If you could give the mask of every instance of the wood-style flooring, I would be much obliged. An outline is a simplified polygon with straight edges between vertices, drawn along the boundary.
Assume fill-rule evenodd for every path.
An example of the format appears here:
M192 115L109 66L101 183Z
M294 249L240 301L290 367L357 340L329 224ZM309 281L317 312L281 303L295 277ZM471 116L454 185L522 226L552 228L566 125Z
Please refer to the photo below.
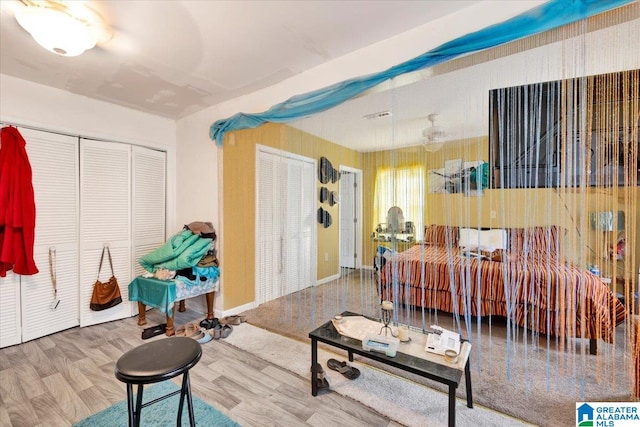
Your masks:
M126 387L114 377L114 364L125 351L147 342L141 339L142 328L164 323L164 316L155 309L147 313L148 326L137 327L136 317L83 328L77 327L19 345L0 349L0 427L69 426L126 398ZM193 393L243 426L398 426L399 424L348 398L332 392L311 397L309 380L282 369L256 356L235 348L222 339L203 344L203 355L200 361L190 372ZM184 312L176 314L176 325L201 320L201 315L188 309ZM167 338L163 334L150 340ZM241 333L241 325L232 333ZM180 377L173 380L179 384ZM124 419L120 425L127 425Z

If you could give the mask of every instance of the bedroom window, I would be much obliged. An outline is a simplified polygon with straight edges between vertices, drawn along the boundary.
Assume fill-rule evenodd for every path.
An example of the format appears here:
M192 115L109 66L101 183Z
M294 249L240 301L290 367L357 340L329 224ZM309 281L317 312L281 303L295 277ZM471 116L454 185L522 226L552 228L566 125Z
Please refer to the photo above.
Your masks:
M417 230L423 230L425 206L425 172L423 166L413 166L401 168L379 168L376 175L374 201L374 225L385 223L388 210L393 206L398 206L403 212L404 220L413 222L417 240L423 238Z

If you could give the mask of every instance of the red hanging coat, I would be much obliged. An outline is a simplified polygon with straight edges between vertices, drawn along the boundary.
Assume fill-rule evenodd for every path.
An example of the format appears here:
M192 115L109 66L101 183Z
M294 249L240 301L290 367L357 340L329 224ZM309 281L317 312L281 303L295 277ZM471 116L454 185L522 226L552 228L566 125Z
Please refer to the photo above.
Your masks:
M33 275L39 273L33 258L34 235L35 223L35 205L32 181L32 169L25 149L26 143L16 127L5 127L0 130L0 277L6 276L6 272L13 269L14 273L24 275Z

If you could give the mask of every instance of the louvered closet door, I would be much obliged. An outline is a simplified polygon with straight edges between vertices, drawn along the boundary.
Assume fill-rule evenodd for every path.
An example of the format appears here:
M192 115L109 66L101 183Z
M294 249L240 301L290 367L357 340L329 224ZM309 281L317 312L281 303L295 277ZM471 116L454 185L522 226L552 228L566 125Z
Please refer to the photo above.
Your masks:
M111 143L82 139L80 143L80 276L80 325L85 326L130 317L133 312L132 304L128 300L128 285L132 278L131 269L131 146L126 144ZM105 244L109 245L113 260L114 272L120 286L123 303L104 311L90 311L89 306L93 285L96 280L102 249ZM107 281L111 273L106 255L100 275L100 281Z
M287 183L284 188L286 189L285 232L286 256L284 260L286 267L286 275L284 279L286 286L284 294L288 294L314 285L316 275L314 235L316 221L315 204L316 189L315 184L315 163L310 159L296 157L287 159Z
M315 162L311 159L295 156L289 153L260 146L257 148L256 201L257 222L256 239L258 243L256 250L256 303L260 304L315 284L316 271L315 196Z
M36 209L36 220L34 250L34 258L40 273L32 276L21 276L22 341L27 341L79 325L78 276L78 139L74 137L39 131L24 129L19 129L27 144L27 150L32 168L33 183ZM58 304L57 308L52 308L53 298L52 273L56 275ZM49 264L49 252L50 248L52 252L52 269Z
M0 278L0 348L1 348L21 343L20 295L20 282L18 277L11 272L8 272L6 277Z
M166 153L141 147L133 147L133 165L132 169L133 181L132 195L133 211L133 225L134 255L132 269L135 277L144 273L144 269L139 265L138 260L143 256L161 246L165 241L165 219L166 205L165 201L166 173Z
M257 246L256 251L256 304L267 302L280 296L283 276L283 264L281 255L284 246L282 213L284 209L284 198L282 190L286 184L286 163L281 156L268 151L257 150L256 157L257 166L256 175L256 222L257 226L256 235Z

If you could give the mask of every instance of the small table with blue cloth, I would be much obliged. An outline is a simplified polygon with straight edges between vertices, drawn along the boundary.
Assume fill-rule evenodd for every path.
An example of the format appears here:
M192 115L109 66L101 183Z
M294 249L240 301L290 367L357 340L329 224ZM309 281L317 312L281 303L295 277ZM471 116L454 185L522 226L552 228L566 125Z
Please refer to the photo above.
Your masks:
M205 294L207 303L207 318L213 318L213 310L214 294L219 288L217 277L215 279L199 280L198 279L193 281L181 276L176 276L176 278L171 280L161 280L154 277L137 276L128 286L129 296L129 301L138 301L138 325L142 326L146 324L146 305L151 306L166 314L166 335L170 336L174 335L174 306L175 302L200 295Z

